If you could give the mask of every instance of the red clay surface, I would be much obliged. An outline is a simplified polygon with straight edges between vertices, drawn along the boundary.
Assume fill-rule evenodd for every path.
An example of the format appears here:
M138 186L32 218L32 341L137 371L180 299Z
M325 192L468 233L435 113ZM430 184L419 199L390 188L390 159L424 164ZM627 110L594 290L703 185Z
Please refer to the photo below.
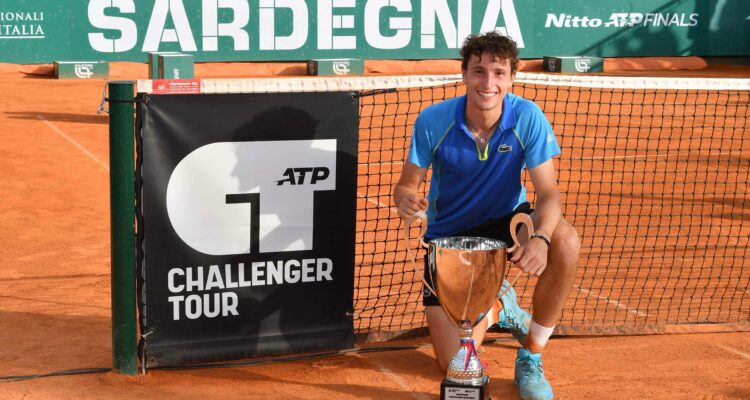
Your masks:
M0 252L4 261L0 274L0 376L4 377L83 368L111 368L108 151L108 116L96 114L106 81L68 81L51 79L49 66L21 66L0 64L0 134L2 139L0 187L4 188L0 210ZM340 355L330 358L241 367L171 371L151 369L147 374L130 377L113 372L6 382L0 379L0 399L238 399L437 399L441 377L429 345L411 350ZM546 373L559 399L750 399L750 333L704 334L553 339L544 354ZM497 342L485 344L482 358L489 363L492 396L496 399L518 399L512 380L516 344L501 333ZM196 65L197 77L300 75L305 71L300 63L265 65L241 64ZM456 73L459 64L453 61L445 63L368 63L368 73ZM116 63L111 66L111 79L138 79L146 77L145 64ZM428 345L427 337L383 345ZM747 77L747 69L719 67ZM684 73L716 75L698 67Z

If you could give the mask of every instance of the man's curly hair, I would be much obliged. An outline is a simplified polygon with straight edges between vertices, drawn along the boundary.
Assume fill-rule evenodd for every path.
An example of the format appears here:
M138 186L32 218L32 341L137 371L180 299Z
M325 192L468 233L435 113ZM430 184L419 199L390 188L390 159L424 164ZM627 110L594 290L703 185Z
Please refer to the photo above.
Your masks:
M495 31L482 34L468 36L464 42L460 54L462 58L462 63L461 67L464 72L466 70L468 63L472 56L476 56L481 59L482 54L486 53L499 60L509 60L512 74L516 72L519 63L517 43L509 37L501 35Z

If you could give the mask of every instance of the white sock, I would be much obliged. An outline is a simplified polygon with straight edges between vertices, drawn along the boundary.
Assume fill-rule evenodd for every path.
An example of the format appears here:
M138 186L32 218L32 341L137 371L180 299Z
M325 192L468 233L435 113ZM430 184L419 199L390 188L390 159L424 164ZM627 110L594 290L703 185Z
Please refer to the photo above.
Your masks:
M536 349L541 350L545 346L547 342L554 330L554 326L550 327L545 327L539 324L532 320L529 327L526 343Z

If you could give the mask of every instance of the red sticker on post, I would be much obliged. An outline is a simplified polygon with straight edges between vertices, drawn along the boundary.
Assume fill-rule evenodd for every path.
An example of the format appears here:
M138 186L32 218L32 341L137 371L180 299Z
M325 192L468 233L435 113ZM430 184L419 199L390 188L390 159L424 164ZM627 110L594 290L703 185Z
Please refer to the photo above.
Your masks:
M164 79L160 80L152 80L152 94L200 94L201 92L200 79Z

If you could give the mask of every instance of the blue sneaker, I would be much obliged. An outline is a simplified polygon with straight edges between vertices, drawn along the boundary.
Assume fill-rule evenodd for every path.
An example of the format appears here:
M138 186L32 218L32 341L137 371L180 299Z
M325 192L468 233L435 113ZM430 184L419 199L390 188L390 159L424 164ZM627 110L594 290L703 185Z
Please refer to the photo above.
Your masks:
M498 318L497 326L501 328L508 329L516 340L523 346L528 332L528 326L532 318L530 314L519 306L516 299L516 293L512 285L509 290L500 298L503 306L499 313ZM510 285L505 279L501 289L501 293Z
M519 348L515 364L515 375L514 384L518 387L520 396L524 400L549 400L553 399L553 394L551 386L544 375L541 358L541 353L532 354L525 348Z

